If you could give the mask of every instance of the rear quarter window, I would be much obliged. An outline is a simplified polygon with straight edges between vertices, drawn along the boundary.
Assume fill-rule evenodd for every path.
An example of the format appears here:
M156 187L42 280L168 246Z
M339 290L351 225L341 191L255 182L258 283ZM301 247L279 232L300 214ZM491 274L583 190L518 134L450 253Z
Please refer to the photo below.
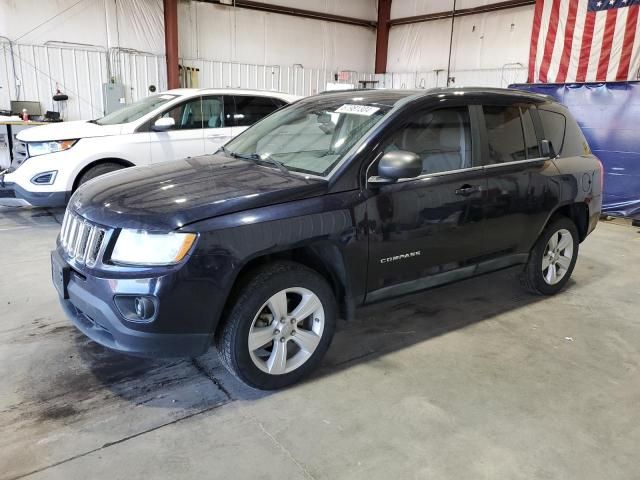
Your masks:
M563 156L578 156L590 154L591 151L585 137L575 119L569 114L566 118L565 138L564 139L562 153Z

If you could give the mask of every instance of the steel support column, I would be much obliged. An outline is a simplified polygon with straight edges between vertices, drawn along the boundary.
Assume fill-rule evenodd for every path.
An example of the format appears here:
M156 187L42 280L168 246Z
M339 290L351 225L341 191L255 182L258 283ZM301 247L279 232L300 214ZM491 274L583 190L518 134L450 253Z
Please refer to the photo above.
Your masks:
M165 36L165 44L167 75L167 84L169 89L180 88L179 75L178 42L178 19L177 6L178 0L164 0L164 14Z
M377 33L376 45L375 66L375 73L385 73L387 66L388 45L390 25L391 4L392 0L378 0L378 10Z

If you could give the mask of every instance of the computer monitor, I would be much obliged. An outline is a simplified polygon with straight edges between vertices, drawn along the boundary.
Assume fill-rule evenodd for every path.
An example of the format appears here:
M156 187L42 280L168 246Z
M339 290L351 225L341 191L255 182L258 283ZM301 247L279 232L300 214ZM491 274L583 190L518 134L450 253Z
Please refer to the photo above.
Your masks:
M36 101L10 101L10 107L13 114L21 114L23 109L26 109L29 116L38 116L42 115L41 107L40 102Z

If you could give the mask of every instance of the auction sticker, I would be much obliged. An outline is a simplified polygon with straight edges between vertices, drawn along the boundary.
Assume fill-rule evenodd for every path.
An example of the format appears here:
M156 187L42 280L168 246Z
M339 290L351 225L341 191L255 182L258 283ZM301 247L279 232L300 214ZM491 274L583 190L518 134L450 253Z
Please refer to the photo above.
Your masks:
M344 104L335 111L337 113L355 114L358 115L370 116L374 113L379 110L379 107L375 107L363 105L349 104Z

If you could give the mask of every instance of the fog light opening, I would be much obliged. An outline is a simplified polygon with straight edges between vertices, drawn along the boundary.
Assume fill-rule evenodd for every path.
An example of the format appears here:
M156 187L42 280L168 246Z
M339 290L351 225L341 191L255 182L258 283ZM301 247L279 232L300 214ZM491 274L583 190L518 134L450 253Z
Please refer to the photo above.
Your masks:
M158 307L157 298L150 295L115 295L114 300L115 304L120 314L127 320L133 322L153 322L158 312Z
M136 297L134 301L135 312L138 317L142 320L149 320L154 316L155 312L155 306L152 300L147 297Z
M31 179L31 183L38 185L52 185L55 181L56 176L58 171L50 171L48 172L42 172L35 176Z

